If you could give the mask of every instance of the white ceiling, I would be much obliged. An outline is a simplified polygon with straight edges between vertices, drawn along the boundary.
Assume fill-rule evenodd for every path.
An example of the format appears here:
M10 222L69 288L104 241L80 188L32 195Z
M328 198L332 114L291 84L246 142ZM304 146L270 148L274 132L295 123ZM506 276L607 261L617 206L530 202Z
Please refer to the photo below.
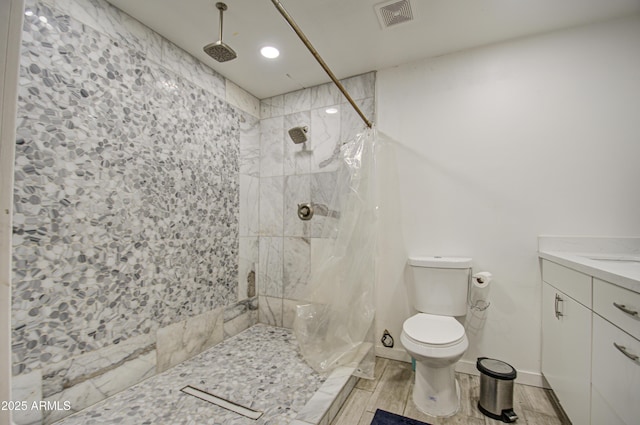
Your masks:
M337 76L341 78L390 67L416 60L515 38L640 12L640 0L411 0L414 21L382 30L373 6L384 0L280 0ZM330 80L269 0L226 0L229 9L225 12L223 41L237 52L238 58L230 62L218 63L203 52L202 47L218 38L218 11L215 7L215 0L107 0L173 42L260 99L327 82ZM265 45L274 45L282 51L279 59L269 60L261 57L258 50Z

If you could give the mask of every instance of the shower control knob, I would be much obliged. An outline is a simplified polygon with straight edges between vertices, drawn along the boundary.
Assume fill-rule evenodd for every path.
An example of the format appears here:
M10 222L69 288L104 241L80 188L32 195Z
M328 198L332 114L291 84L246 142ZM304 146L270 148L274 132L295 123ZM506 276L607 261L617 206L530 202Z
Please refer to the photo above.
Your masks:
M303 204L298 204L298 216L301 220L305 221L310 220L313 216L314 213L312 205L309 203L301 203Z

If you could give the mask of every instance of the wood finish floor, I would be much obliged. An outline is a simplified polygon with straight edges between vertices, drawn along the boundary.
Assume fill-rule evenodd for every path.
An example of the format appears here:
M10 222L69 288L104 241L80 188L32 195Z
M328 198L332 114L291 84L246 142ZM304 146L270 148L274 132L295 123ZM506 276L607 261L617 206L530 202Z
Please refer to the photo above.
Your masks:
M419 412L415 406L411 397L414 381L411 364L382 358L376 358L375 380L360 379L331 425L369 425L377 408L436 425L496 425L504 423L484 416L477 408L479 396L479 377L466 374L456 374L461 390L461 411L450 418L435 418ZM517 384L514 388L514 409L519 418L515 425L571 425L560 409L556 407L551 390Z

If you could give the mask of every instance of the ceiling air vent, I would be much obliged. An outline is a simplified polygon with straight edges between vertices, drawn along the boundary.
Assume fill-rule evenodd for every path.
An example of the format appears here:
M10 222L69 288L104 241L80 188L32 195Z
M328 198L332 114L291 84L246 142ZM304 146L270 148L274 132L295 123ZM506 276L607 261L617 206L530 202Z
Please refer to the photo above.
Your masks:
M411 21L413 20L413 14L409 0L394 0L374 5L380 24L383 29L387 28Z

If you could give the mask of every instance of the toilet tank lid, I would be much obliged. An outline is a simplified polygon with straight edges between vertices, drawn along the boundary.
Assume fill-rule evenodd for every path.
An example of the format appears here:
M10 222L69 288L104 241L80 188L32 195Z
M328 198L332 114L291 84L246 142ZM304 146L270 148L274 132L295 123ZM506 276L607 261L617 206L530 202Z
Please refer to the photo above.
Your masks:
M467 257L452 257L430 256L426 256L424 257L409 257L408 262L411 266L423 267L440 268L463 269L470 268L472 263L472 259Z

